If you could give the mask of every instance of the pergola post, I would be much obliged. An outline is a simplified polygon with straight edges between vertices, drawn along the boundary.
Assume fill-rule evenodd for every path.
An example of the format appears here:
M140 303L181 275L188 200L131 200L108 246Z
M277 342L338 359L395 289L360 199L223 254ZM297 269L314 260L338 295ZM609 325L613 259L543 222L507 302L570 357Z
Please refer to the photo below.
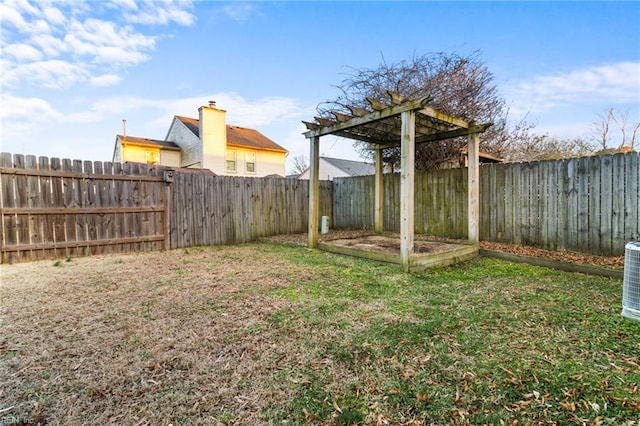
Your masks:
M468 136L468 219L468 241L475 244L479 242L479 133L473 133Z
M383 162L382 155L382 149L376 147L374 160L375 170L374 201L374 231L377 233L383 233L384 221L384 212L383 208L384 192Z
M308 230L308 248L317 248L318 244L319 208L319 152L320 136L314 136L310 138L310 166L309 170L310 174L309 181L309 207Z
M416 115L414 110L401 112L401 157L400 204L400 255L402 267L405 272L409 272L410 258L414 248L414 193L415 161L415 127Z

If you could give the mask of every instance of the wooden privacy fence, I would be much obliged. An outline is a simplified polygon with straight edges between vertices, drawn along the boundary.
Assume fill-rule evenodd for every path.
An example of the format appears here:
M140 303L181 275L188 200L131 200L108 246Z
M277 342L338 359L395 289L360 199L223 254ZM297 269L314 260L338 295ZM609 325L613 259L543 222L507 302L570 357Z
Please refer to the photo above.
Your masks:
M640 239L640 159L638 152L552 161L482 165L480 169L480 240L536 246L549 249L574 251L599 255L622 255L627 242ZM415 228L416 233L455 238L465 238L467 234L467 169L451 169L416 173ZM371 229L373 225L373 176L352 178L339 178L334 180L334 227L346 229ZM384 228L390 231L399 231L399 174L384 176L385 202Z
M2 240L2 262L9 262L136 251L157 250L167 246L166 208L165 187L161 169L139 164L106 163L64 159L16 155L1 153L0 158L0 169Z
M308 181L274 178L222 177L195 171L177 169L170 177L168 169L133 163L108 163L4 154L0 155L0 172L2 244L2 262L10 262L97 254L182 248L200 245L242 243L264 236L308 231ZM627 242L640 239L640 158L637 153L629 153L554 161L484 165L480 169L480 239L487 241L504 242L603 255L621 255ZM463 239L467 233L467 169L450 169L416 174L415 229L417 233ZM320 215L330 216L332 229L373 229L373 176L325 180L320 183ZM399 174L384 175L384 228L391 231L399 231Z
M201 245L241 243L276 234L306 232L308 220L308 182L279 178L256 178L222 177L187 169L173 170L136 163L108 163L17 155L2 153L0 157L0 213L2 263L32 260L180 248ZM321 214L332 216L332 182L321 182Z
M414 224L416 233L455 238L465 238L467 234L467 169L453 169L415 173L415 204ZM333 227L339 229L357 229L372 230L374 222L374 176L359 176L344 178L334 178L333 208L334 214L332 221ZM385 230L398 232L400 227L400 173L384 174L383 226Z
M308 223L308 202L309 182L304 180L277 178L225 177L185 170L177 170L171 188L171 208L170 212L171 228L171 248L175 248L215 244L228 244L248 242L260 237L282 234L307 232ZM332 184L328 181L320 182L321 202L320 210L322 215L332 216Z

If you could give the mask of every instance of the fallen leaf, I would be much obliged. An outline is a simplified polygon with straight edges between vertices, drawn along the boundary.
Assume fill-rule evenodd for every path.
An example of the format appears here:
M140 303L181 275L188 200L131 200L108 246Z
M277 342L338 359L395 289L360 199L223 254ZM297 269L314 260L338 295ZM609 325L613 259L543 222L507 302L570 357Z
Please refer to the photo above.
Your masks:
M566 410L571 412L575 412L576 408L574 403L572 402L560 402L559 405Z

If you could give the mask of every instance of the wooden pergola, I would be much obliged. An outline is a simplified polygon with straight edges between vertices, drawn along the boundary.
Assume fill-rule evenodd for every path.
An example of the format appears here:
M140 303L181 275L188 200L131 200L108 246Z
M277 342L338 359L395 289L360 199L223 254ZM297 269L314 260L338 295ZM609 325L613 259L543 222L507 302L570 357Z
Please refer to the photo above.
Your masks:
M376 233L383 233L383 170L382 149L401 146L400 181L400 258L403 269L408 271L414 247L415 145L439 141L464 136L468 138L468 242L477 245L479 232L479 134L485 131L491 124L479 124L461 119L439 111L427 106L430 97L415 99L406 99L395 93L388 91L391 103L387 104L368 98L371 110L349 106L351 114L333 113L335 119L316 117L314 122L303 122L309 130L303 134L310 142L310 180L309 201L308 246L312 248L318 248L319 220L319 148L321 136L333 135L365 142L371 144L375 152L374 162L375 170L374 229Z

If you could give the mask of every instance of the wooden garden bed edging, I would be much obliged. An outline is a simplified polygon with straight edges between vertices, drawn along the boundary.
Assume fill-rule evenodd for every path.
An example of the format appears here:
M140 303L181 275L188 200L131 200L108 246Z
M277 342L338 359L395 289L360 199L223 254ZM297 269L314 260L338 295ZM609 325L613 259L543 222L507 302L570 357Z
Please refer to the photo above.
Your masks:
M604 268L590 265L582 265L574 263L554 260L522 255L518 255L510 253L483 249L479 249L479 255L486 257L490 257L518 263L524 263L536 266L540 266L560 270L567 272L575 272L593 275L623 279L624 271Z

